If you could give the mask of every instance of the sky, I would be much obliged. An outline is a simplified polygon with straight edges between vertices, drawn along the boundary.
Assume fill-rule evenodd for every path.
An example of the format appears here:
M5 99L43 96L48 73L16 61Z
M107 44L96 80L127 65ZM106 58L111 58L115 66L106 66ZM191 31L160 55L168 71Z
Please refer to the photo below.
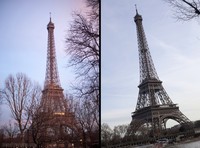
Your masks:
M149 1L145 0L102 0L101 7L101 79L101 122L106 123L111 127L123 124L129 124L131 121L131 113L135 111L136 104L139 90L137 86L139 85L139 60L137 40L136 27L134 20L134 17L136 13L135 8L136 3L139 14L143 16L143 25L152 58L159 77L167 93L173 102L179 106L179 110L191 120L191 121L200 120L199 113L200 115L200 95L199 91L200 87L200 38L200 20L196 19L187 22L179 21L175 18L173 8L168 5L164 0L153 0Z
M11 74L14 75L18 73L23 73L27 75L32 81L38 82L43 89L45 78L46 69L47 49L47 40L48 34L47 29L47 25L50 19L50 11L51 13L51 19L55 26L54 33L55 44L57 60L58 69L61 85L64 90L69 92L71 88L70 87L75 79L75 77L73 69L68 67L68 62L69 56L65 52L66 46L65 39L67 36L67 31L69 30L70 24L73 21L72 14L75 10L81 13L84 13L86 9L85 2L84 0L58 0L60 1L52 0L37 0L33 1L21 0L16 1L10 0L2 0L0 3L0 71L0 87L3 88L5 79ZM0 116L0 120L2 124L11 118L9 110L5 104L0 109L1 114Z

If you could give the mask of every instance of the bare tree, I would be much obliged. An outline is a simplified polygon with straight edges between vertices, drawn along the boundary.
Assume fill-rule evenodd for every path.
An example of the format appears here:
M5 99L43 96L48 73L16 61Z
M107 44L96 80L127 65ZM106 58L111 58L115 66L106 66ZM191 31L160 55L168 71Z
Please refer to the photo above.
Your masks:
M0 116L1 114L1 106L3 103L3 99L2 95L3 93L1 89L0 90Z
M49 117L42 114L41 113L41 107L42 107L40 103L41 101L41 92L42 92L40 87L36 85L33 90L32 96L32 100L30 112L30 125L28 135L32 138L33 142L37 145L38 148L43 144L44 140L44 134L42 133L46 133L44 131L45 128L44 127L45 123L50 119L46 119Z
M39 148L44 144L45 144L46 141L49 140L49 136L48 138L46 134L47 127L46 123L51 120L50 116L47 116L47 115L43 113L43 115L41 112L37 111L38 112L34 112L34 114L32 116L32 123L29 129L29 134L30 134L33 141L37 146Z
M68 36L66 39L67 49L66 51L69 56L70 54L69 66L73 66L75 69L76 78L76 82L73 86L74 91L74 97L80 99L80 101L76 107L75 113L78 120L82 129L83 137L83 142L86 146L87 140L85 139L89 138L91 140L90 144L91 143L98 139L93 137L98 137L99 133L99 53L99 0L86 0L86 4L88 8L88 12L85 14L83 14L76 12L73 15L73 21L68 32Z
M31 118L32 123L29 129L29 134L30 132L33 141L37 146L38 148L40 147L44 147L50 143L58 144L58 146L60 142L64 142L66 144L73 143L75 147L76 146L80 145L80 141L81 137L79 132L81 131L76 128L80 128L80 126L77 126L77 122L74 120L75 116L73 112L74 110L73 103L73 99L68 95L66 95L65 99L64 99L62 104L64 104L65 108L66 109L64 114L55 114L55 110L52 108L47 111L49 112L45 112L41 103L40 100L35 101L35 103L31 106L33 106Z
M3 126L4 131L6 138L8 138L11 143L13 139L13 138L18 135L16 134L19 132L17 127L15 123L13 123L10 121L9 120L9 124Z
M1 125L0 130L0 147L2 147L3 142L4 144L5 136L5 131L3 127Z
M36 100L37 94L35 93L39 93L39 91L35 91L38 86L32 84L31 80L24 74L20 73L19 73L15 75L17 76L10 75L6 80L5 83L5 87L3 90L3 97L5 100L11 111L12 115L12 116L15 120L18 126L19 130L21 134L22 140L23 142L24 137L24 133L30 124L31 114L33 108L32 107L32 103L33 105L35 98Z
M70 66L74 66L76 75L78 80L79 80L77 84L79 84L74 86L74 87L79 97L83 97L89 95L94 92L97 92L97 98L99 94L99 15L97 9L99 5L99 3L97 0L93 2L90 0L87 1L89 8L90 6L92 10L88 13L87 17L86 17L79 13L75 12L73 15L74 20L69 30L67 40L66 38L67 48L66 52L71 56L69 61L70 65Z
M118 143L122 142L123 139L127 131L128 127L128 125L124 125L126 124L122 125L119 125L114 127L113 132L113 139L112 139L114 143Z
M200 1L198 0L164 0L167 2L174 8L174 12L176 12L174 14L178 20L181 20L186 21L190 20L194 18L198 18L200 14Z
M81 131L83 146L86 147L93 145L99 142L99 135L97 134L99 130L99 126L96 120L96 113L92 113L97 110L93 108L95 106L91 103L93 102L84 101L84 102L77 101L75 104L75 108L74 109L76 120L78 121L79 125L79 127Z
M102 146L104 146L108 147L111 143L113 136L113 131L107 123L103 123L101 126L101 142Z

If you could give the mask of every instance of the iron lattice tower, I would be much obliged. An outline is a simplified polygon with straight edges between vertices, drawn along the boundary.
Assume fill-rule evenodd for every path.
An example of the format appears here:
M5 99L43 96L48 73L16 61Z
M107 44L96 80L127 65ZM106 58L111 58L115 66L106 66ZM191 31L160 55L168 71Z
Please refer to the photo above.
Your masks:
M50 21L47 26L48 34L48 43L47 56L46 69L45 86L45 87L49 87L48 86L53 84L54 85L60 86L60 82L58 73L57 64L55 48L54 33L54 27L55 29L54 23L51 22L51 18L50 17Z
M142 135L148 135L148 137L160 137L166 134L166 124L169 119L175 120L182 125L187 126L188 131L192 126L191 121L180 111L178 106L172 102L170 98L162 85L162 81L160 81L153 62L148 46L145 34L142 23L142 16L138 14L137 8L136 13L134 20L136 24L137 32L138 47L139 55L140 77L139 91L137 103L136 107L135 112L132 113L132 119L131 123L127 132L127 136L136 137L142 133Z
M63 90L61 87L59 78L57 65L56 54L54 36L54 29L55 27L51 20L51 16L50 19L50 21L47 26L48 34L48 44L47 53L46 72L45 81L44 85L44 89L42 92L42 99L43 111L45 112L49 112L53 111L54 114L65 113L67 107L65 103L64 97Z
M69 143L74 144L75 141L79 141L80 137L78 131L78 127L76 119L75 121L75 116L67 101L64 96L63 90L60 83L58 72L56 57L56 54L54 38L54 31L55 27L51 20L50 16L50 21L47 26L48 34L48 45L47 52L46 73L44 87L43 91L42 92L41 105L41 109L40 113L47 121L44 122L45 129L42 134L43 134L44 138L47 141L51 140L50 141L58 144L58 141L66 143L71 144ZM60 145L56 145L57 148Z

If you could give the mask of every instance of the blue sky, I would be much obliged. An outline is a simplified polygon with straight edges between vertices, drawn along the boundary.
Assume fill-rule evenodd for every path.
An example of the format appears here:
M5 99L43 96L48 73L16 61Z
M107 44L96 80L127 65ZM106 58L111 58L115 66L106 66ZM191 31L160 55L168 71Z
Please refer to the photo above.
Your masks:
M143 16L143 24L152 58L160 80L163 81L163 86L174 103L177 103L181 112L187 116L191 120L199 120L200 108L200 92L199 94L200 82L200 22L198 19L186 22L177 21L173 15L173 9L163 0L153 0L149 1L143 0L127 0L123 1L119 0L102 0L101 11L101 27L102 31L101 35L101 62L102 60L101 69L101 86L102 90L101 101L101 119L102 123L108 123L111 127L122 124L129 124L131 121L131 112L135 111L136 104L139 90L137 86L139 85L139 63L136 26L134 21L135 11L135 4L137 4L138 12Z
M65 40L67 36L67 32L73 19L71 16L73 11L84 12L86 9L84 0L61 0L57 1L53 0L37 0L33 1L21 0L17 1L11 0L2 0L0 3L0 21L1 19L0 28L0 87L3 87L4 82L10 73L14 75L19 72L25 73L30 79L39 83L43 88L45 77L46 66L47 50L47 37L48 33L46 28L49 21L49 13L51 12L52 21L55 26L54 32L56 51L57 60L58 68L61 84L64 90L70 91L70 86L74 79L74 73L73 69L67 67L69 57L65 52L66 47ZM2 106L1 109L0 121L6 121L10 116L6 107L7 106Z

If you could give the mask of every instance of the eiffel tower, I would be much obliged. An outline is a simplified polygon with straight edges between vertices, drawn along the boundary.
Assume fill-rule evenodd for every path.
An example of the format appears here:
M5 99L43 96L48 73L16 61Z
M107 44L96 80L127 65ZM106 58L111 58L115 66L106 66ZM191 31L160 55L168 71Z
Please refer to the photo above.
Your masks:
M136 24L137 32L138 48L139 54L140 76L139 93L135 111L132 114L132 119L126 136L137 137L142 136L148 136L144 138L153 137L161 137L166 135L166 124L169 119L173 120L179 123L182 127L182 132L189 133L187 132L192 132L192 124L190 120L180 111L178 105L174 104L163 87L162 82L159 78L154 65L147 42L145 34L142 23L142 16L138 12L136 8L136 14L134 20ZM183 124L184 126L186 128L183 128Z
M50 20L47 26L48 34L48 47L47 52L46 73L44 87L40 104L41 104L40 114L42 115L45 120L43 126L44 126L42 136L47 143L46 147L52 147L53 144L56 147L62 147L66 146L66 142L68 143L66 147L74 147L75 140L80 141L80 138L78 132L77 121L75 120L75 116L71 109L70 110L69 105L67 101L64 96L62 87L61 86L58 71L56 58L56 54L54 38L54 28L55 28L54 24L51 20L50 16ZM78 138L78 140L76 139L74 138Z

